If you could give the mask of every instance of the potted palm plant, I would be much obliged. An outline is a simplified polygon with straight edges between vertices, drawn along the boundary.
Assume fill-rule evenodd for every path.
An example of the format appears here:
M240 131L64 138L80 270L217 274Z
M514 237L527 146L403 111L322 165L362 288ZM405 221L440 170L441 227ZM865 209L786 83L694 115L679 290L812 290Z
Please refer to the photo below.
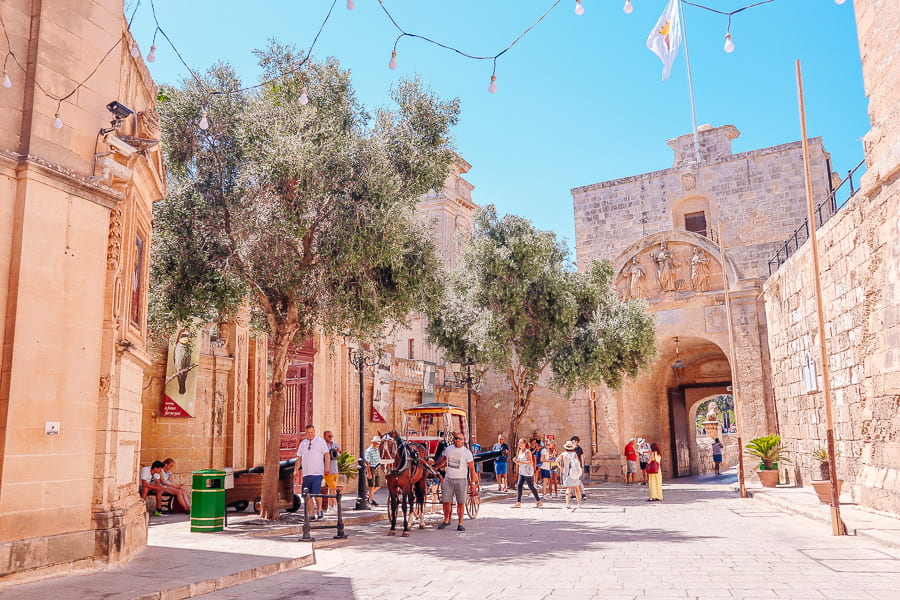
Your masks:
M818 448L812 452L812 457L818 464L818 473L813 473L819 475L819 480L813 479L811 483L820 501L824 503L830 504L832 499L832 487L830 479L830 474L829 455L826 448ZM838 495L840 495L843 480L837 479L836 483L837 487Z
M780 436L774 434L756 438L749 441L745 448L746 454L758 458L760 462L758 473L762 485L766 487L775 487L778 482L778 465L779 461L788 462L782 445Z
M347 451L342 451L337 458L339 479L341 487L346 486L346 481L356 477L358 470L357 459Z

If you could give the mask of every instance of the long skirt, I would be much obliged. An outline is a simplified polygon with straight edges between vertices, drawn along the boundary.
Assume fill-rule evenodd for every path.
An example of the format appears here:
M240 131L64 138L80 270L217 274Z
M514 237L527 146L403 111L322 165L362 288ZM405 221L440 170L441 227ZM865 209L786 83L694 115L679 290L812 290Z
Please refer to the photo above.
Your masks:
M662 473L656 473L654 474L648 474L648 493L650 499L661 500L663 499L662 484Z

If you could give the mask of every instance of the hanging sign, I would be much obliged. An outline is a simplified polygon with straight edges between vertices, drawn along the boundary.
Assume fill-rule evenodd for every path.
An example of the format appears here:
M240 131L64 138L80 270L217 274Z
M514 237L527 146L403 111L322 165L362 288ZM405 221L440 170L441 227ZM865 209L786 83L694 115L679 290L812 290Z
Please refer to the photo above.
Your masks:
M168 352L164 395L160 409L160 417L193 417L195 413L195 407L198 370L200 356L198 336L193 336L188 328L183 328L170 340Z
M435 402L436 369L436 365L433 363L427 363L423 363L423 381L422 404Z
M375 423L386 423L389 416L390 402L390 376L391 360L389 356L384 359L381 359L375 366L374 376L371 421Z

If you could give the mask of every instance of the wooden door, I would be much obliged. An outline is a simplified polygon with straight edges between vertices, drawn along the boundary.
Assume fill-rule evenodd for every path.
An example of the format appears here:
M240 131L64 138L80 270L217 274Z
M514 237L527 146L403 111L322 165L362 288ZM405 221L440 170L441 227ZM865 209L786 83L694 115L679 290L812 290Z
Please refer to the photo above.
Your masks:
M291 363L288 368L285 392L285 400L280 449L280 460L286 460L295 457L300 442L305 436L305 427L312 422L312 379L313 363L296 360Z

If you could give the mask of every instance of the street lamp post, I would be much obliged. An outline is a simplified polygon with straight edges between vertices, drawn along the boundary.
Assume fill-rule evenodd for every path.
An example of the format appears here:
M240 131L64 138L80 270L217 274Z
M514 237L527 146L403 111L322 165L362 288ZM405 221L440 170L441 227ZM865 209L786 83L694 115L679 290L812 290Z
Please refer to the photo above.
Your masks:
M474 386L480 384L480 379L478 375L473 375L472 369L475 365L474 359L468 358L461 364L456 362L455 365L459 365L459 371L454 372L455 379L465 381L467 394L467 437L466 444L468 448L471 444L471 439L473 432L472 392Z
M359 392L359 453L357 462L358 466L358 496L354 510L366 510L370 508L368 501L367 484L364 453L366 449L364 429L365 418L364 413L364 386L363 375L366 366L374 366L376 362L374 358L368 356L361 350L350 350L350 362L358 370Z

